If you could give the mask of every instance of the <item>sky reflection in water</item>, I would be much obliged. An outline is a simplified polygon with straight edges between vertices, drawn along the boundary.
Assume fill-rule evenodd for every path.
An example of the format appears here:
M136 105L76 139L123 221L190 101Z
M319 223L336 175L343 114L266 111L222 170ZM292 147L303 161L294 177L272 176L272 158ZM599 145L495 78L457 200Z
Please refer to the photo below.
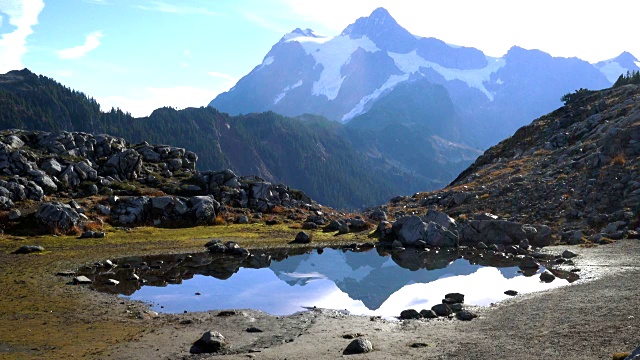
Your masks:
M417 310L428 309L440 302L446 293L459 292L465 294L465 304L485 305L508 298L503 291L514 290L523 293L538 291L567 284L567 280L557 279L549 284L540 282L538 274L527 278L519 273L517 267L498 268L475 265L464 259L456 259L443 269L428 270L423 268L413 271L401 267L388 256L380 256L376 251L358 252L325 249L322 255L315 252L308 254L291 256L281 261L272 261L269 267L260 269L242 268L227 280L221 280L210 276L198 275L179 284L171 284L165 287L144 286L128 298L152 303L155 310L172 313L180 313L184 311L198 311L253 308L275 315L288 315L314 306L335 309L345 309L353 314L364 315L397 316L404 309L413 308Z

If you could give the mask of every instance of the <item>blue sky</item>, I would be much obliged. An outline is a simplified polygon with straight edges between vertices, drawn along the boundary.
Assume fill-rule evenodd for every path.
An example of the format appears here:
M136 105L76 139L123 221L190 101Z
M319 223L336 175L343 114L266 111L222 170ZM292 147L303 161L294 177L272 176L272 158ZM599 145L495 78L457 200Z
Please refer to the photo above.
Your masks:
M219 93L228 90L240 78L261 62L268 51L283 35L297 27L310 28L321 34L335 35L359 17L369 15L376 7L384 6L400 24L416 35L438 38L452 44L476 47L493 56L501 56L513 45L543 50L555 56L578 57L593 62L615 57L625 49L640 58L640 43L637 39L636 18L640 8L640 3L628 0L591 1L563 0L510 1L504 0L423 0L327 0L321 1L283 0L0 0L0 73L27 67L33 71L53 78L65 85L94 97L106 111L114 105L139 116L148 115L153 109L163 106L185 107L205 105Z

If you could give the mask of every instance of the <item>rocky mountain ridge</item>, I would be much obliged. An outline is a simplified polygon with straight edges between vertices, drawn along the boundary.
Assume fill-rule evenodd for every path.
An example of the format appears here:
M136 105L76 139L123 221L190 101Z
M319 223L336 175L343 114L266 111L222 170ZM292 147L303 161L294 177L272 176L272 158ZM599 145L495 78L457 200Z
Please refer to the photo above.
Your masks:
M520 129L511 137L489 149L445 189L429 193L418 193L410 197L397 197L384 207L366 210L366 214L385 211L397 218L409 215L422 215L426 211L440 210L454 217L460 223L461 237L470 236L477 239L478 227L490 221L504 225L509 222L536 224L548 227L548 241L575 244L590 242L601 243L626 237L637 238L640 226L640 85L626 85L621 87L597 91L576 92L566 105Z

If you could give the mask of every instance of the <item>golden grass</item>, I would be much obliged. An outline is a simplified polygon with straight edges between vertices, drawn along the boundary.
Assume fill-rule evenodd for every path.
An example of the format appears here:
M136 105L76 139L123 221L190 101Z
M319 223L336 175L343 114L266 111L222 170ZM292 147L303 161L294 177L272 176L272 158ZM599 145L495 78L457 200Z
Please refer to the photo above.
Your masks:
M624 155L623 153L619 153L612 158L611 162L615 165L624 165L626 164L626 160Z

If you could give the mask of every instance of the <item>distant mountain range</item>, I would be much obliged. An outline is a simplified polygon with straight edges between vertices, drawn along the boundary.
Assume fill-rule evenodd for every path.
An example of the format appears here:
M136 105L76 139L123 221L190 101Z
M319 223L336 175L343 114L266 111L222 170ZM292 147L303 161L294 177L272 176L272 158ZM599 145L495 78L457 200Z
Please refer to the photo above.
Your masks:
M538 50L527 50L514 46L501 58L488 57L479 49L451 45L437 39L412 35L397 23L385 9L379 7L368 17L361 18L346 28L340 35L330 37L317 35L310 29L297 29L283 37L267 54L262 63L245 76L229 91L219 95L208 105L231 114L272 111L289 116L313 113L341 122L355 122L361 127L372 127L364 123L372 120L380 127L381 122L420 123L431 128L424 135L436 135L448 142L482 148L492 146L532 120L562 105L560 99L562 95L580 88L599 89L610 87L622 73L640 69L638 60L627 52L613 59L594 64L575 58L557 58ZM440 85L445 91L435 99L431 86ZM402 103L409 94L414 103L410 105ZM414 144L413 148L420 150L420 144Z

